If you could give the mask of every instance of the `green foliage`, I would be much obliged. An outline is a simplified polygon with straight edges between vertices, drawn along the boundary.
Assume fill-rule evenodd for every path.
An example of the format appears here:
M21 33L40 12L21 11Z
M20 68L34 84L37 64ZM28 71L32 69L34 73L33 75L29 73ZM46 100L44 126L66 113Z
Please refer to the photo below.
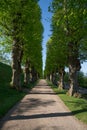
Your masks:
M87 78L86 74L85 76L83 72L79 72L78 75L78 82L80 87L82 87L87 88Z
M28 58L31 64L31 66L34 66L35 70L39 73L41 74L42 72L42 48L41 44L42 40L43 27L40 20L41 20L41 12L39 7L37 3L35 5L35 2L32 2L32 6L31 5L30 8L31 12L32 10L30 17L28 15L28 19L30 23L29 26L29 28L26 26L27 29L25 29L29 31L28 32L26 36L25 37L26 39L24 47L24 62L25 62L27 58ZM33 10L32 7L33 5L34 6Z
M23 52L23 65L27 58L30 60L31 64L31 66L34 66L36 71L39 73L42 73L42 48L41 44L42 40L43 27L41 21L41 12L40 8L38 4L38 0L29 0L25 1L21 0L2 0L4 1L0 1L0 37L3 39L0 39L0 43L3 47L3 53L8 51L8 53L11 53L13 42L15 38L17 40L17 44L20 46L20 50L24 51ZM36 56L37 54L37 58Z
M4 116L7 111L18 101L26 94L22 92L20 93L15 90L11 89L10 88L9 83L11 79L11 73L12 75L11 67L2 63L0 63L0 118Z
M11 72L12 74L11 67L8 65L6 65L0 62L0 85L1 83L7 85L8 83L9 85L10 78L11 80ZM5 83L6 83L7 84L5 84Z
M12 71L10 66L2 63L0 63L0 118L2 118L8 111L10 109L20 100L25 96L26 92L33 88L36 84L37 83L30 84L26 87L29 89L23 92L16 91L15 89L11 89L9 85L9 83L11 79Z
M77 42L78 42L78 45L73 44L74 48L72 53L75 53L75 49L77 49L77 52L79 48L81 54L81 49L80 47L84 46L85 39L87 42L86 38L87 32L86 30L87 26L87 17L86 2L85 0L81 1L77 0L73 1L69 1L65 0L64 1L54 0L52 4L53 4L52 7L54 11L53 22L52 21L53 31L57 31L56 32L59 38L60 35L60 38L63 42L65 38L66 45L68 45L67 43L72 42L70 41ZM84 42L82 44L81 40L83 40L84 38ZM80 53L78 58L83 58L81 57L80 57ZM65 46L67 47L69 46Z
M64 78L64 82L67 83L69 82L69 74L70 73L66 72Z
M49 11L53 12L52 22L51 26L52 30L51 42L50 39L47 44L47 51L46 66L45 73L50 74L53 70L54 72L57 70L61 67L63 67L68 66L69 62L69 56L75 57L72 59L73 60L74 58L79 59L80 59L81 62L87 59L87 23L87 11L86 9L87 5L87 1L85 0L80 0L82 1L77 0L73 1L75 0L70 1L66 0L53 0L51 4L50 3Z

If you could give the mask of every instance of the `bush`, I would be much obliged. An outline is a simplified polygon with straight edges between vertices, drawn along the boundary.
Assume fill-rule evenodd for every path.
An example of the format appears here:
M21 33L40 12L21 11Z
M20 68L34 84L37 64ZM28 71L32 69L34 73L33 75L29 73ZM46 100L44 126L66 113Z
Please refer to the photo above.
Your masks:
M80 87L82 87L87 88L87 76L83 74L85 73L82 72L78 72L78 83Z

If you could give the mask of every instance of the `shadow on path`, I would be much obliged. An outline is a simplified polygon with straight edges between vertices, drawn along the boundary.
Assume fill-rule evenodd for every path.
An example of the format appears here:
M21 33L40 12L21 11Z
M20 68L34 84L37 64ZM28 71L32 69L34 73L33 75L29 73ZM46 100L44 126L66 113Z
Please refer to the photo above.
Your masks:
M23 120L30 119L43 118L49 118L56 117L69 116L74 115L70 112L65 112L63 113L53 113L41 114L29 115L25 116L27 115L20 115L14 116L10 116L9 119L8 119L4 121L15 120Z
M65 116L63 117L68 116L72 116L78 113L84 112L87 110L83 109L85 110L80 110L69 112L64 112L60 113L62 112L58 113L53 113L41 114L29 115L25 116L27 115L22 115L10 116L9 119L3 121L16 120L23 120L30 119L43 118L48 118L57 117L61 117Z
M10 117L6 119L1 121L0 126L1 129L3 125L6 121L17 120L25 120L34 119L47 118L52 118L56 117L54 118L59 117L72 116L78 113L84 112L87 110L83 109L85 110L80 110L69 112L64 112L60 113L62 112L58 113L52 113L42 114L28 115L22 115L10 116Z

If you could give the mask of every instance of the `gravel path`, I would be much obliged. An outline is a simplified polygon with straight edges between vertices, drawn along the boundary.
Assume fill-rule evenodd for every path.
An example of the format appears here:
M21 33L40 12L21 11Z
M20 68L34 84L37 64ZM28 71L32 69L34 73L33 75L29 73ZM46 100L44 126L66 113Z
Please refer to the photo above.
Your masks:
M0 130L87 130L87 125L85 125L77 120L71 113L68 109L60 99L52 90L47 84L45 80L40 80L40 81L36 87L32 89L32 91L28 94L15 106L11 109L3 119L0 124Z

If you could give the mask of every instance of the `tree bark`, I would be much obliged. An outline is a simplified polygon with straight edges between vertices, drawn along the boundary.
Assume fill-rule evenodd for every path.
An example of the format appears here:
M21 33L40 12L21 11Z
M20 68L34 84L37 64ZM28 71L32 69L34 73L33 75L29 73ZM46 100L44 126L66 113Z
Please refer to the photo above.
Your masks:
M59 71L59 76L58 89L62 90L63 88L64 90L64 77L65 73L64 68L60 68Z
M78 84L77 73L80 69L81 68L80 61L78 58L78 44L76 43L74 44L70 43L69 46L69 75L70 87L68 93L69 96L73 96L78 95Z
M30 81L31 83L33 78L32 73L32 68L30 68Z
M77 59L77 62L73 61L75 62L71 62L71 64L69 64L69 78L70 84L70 88L68 92L69 95L72 96L78 95L78 85L77 72L80 70L81 66L80 68L80 63ZM74 63L74 64L73 65L73 63ZM76 63L77 63L77 64L76 65Z
M25 64L24 75L24 85L28 85L30 82L30 69L29 71L30 63L28 59L27 59Z
M72 96L76 93L78 92L78 88L77 79L77 72L75 68L73 68L70 64L69 67L69 78L70 84L70 88L68 92L69 95Z
M17 90L21 90L21 65L22 55L22 51L20 49L20 45L19 47L18 42L15 38L14 40L12 50L12 77L11 86L12 88L16 88Z
M32 81L33 82L35 82L37 79L37 74L33 66L31 69Z
M50 80L52 83L52 74L50 74Z
M56 79L56 73L54 71L52 74L52 82L55 86L56 82L55 84L56 80L55 77Z
M50 80L50 76L49 73L46 77L47 80Z
M12 77L11 86L12 88L16 88L17 90L21 90L21 64L23 53L23 48L22 50L23 45L19 36L20 32L19 23L20 25L21 14L20 10L18 11L13 13L14 16L12 21L13 27L12 35L13 39L12 52Z

